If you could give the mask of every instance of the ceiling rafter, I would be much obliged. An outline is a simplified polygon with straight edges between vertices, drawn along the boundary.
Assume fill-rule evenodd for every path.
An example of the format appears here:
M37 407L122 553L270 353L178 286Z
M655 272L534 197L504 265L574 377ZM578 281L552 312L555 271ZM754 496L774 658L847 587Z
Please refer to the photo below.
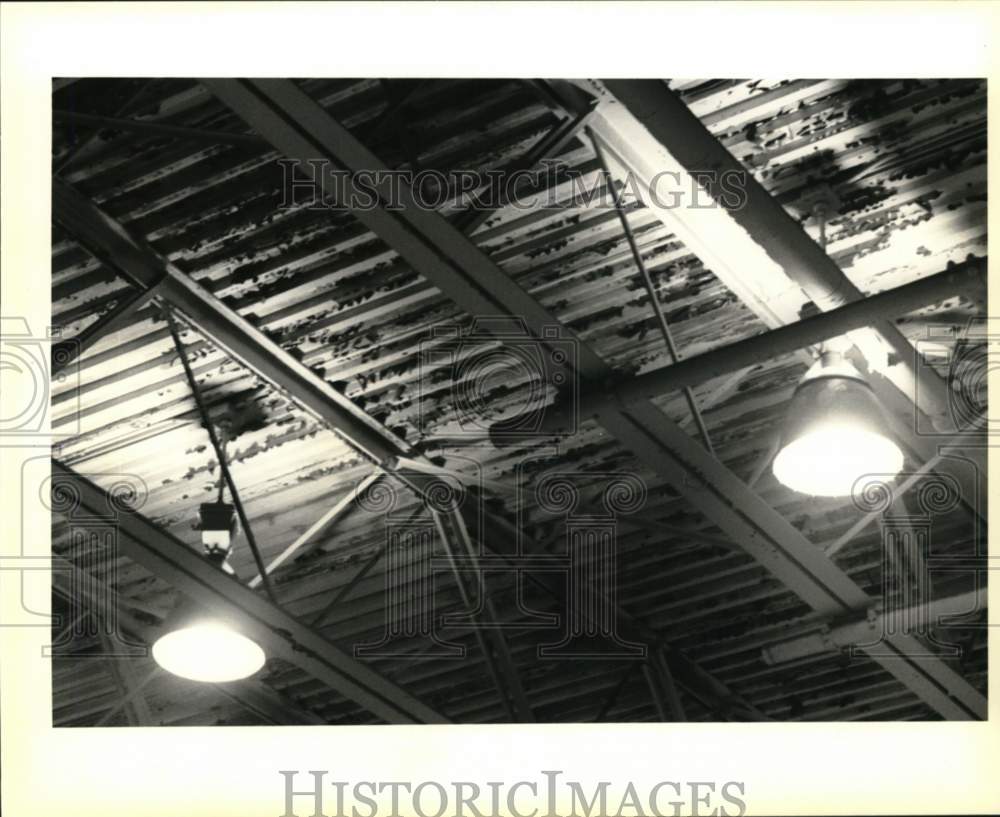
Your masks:
M809 542L803 535L741 482L724 464L710 456L653 404L637 404L624 412L611 398L596 418L638 456L673 483L674 487L818 612L826 614L844 613L869 607L871 597ZM357 217L470 314L502 314L522 319L536 338L544 339L544 329L559 323L536 300L514 283L478 248L438 214L418 208L403 192L400 210L392 213L379 208L356 212ZM333 169L377 171L384 167L356 138L294 84L284 80L235 81L207 80L209 87L285 155L304 161L328 158L335 164L318 180L332 200L337 190L330 182ZM899 634L888 637L893 656L871 656L943 716L958 719L983 719L986 715L985 698L958 674L937 658L919 657L924 651L913 637ZM615 373L586 343L579 343L578 370L566 373L592 383L608 382Z
M90 252L142 289L157 286L157 296L176 307L214 343L325 422L353 446L412 488L417 480L401 477L403 469L393 470L396 462L425 460L406 444L374 421L309 368L303 365L243 317L220 301L141 240L131 236L127 230L72 187L57 179L53 181L53 217ZM691 693L717 711L758 718L763 717L712 676L677 652L669 653L675 676ZM546 580L539 582L549 595L559 595L552 583ZM648 643L657 643L660 636L647 630L641 638ZM490 517L491 524L504 525L497 517Z

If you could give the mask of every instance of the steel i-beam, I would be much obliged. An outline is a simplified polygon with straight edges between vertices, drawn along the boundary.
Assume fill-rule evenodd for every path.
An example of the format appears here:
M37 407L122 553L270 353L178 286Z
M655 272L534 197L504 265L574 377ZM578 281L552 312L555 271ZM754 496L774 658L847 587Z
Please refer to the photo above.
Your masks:
M638 403L624 410L611 397L595 418L666 479L695 506L816 610L829 616L869 607L872 598L785 519L751 491L725 465L708 454L651 402ZM357 217L470 314L516 316L543 344L556 320L531 296L510 279L495 263L440 215L416 206L404 193L397 212L378 208L356 212ZM209 87L285 155L301 160L330 159L331 167L318 181L331 201L347 191L333 179L336 169L376 173L386 168L354 136L294 84L284 80L234 81L208 80ZM888 640L893 657L871 656L947 719L980 719L986 716L985 698L953 670L934 657L924 657L925 651L913 636L897 635ZM577 369L564 367L563 375L596 387L613 379L614 371L585 343L578 341Z

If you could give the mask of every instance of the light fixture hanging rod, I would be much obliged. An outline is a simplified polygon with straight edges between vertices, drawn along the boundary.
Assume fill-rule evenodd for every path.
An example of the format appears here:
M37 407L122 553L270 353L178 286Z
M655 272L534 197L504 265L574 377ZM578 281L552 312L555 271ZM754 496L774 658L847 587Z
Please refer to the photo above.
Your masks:
M587 132L600 165L635 263L638 269L668 351L672 364L676 364L680 359L674 340L651 278L643 260L623 207L621 196L615 185L608 163L598 140L588 127ZM683 392L691 414L706 449L715 456L708 430L700 411L691 386L684 386Z
M226 460L226 456L202 397L177 329L172 307L166 306L165 310L170 332L179 356L201 417L218 460L222 477L227 486L260 576L263 581L265 590L270 600L277 605L276 598L257 544Z

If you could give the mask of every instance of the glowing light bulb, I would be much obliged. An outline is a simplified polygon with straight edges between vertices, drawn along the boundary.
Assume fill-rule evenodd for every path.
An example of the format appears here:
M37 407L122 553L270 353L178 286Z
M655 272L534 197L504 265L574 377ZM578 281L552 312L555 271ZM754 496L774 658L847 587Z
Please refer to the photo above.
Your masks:
M893 479L903 467L904 455L898 445L883 431L887 422L876 397L860 373L838 352L826 351L800 382L792 398L785 423L782 445L772 465L774 477L785 486L808 495L830 497L847 496L864 488L866 475L879 480Z
M236 680L247 677L257 672L265 664L265 653L258 644L222 623L211 621L203 621L172 631L159 638L152 646L152 656L159 666L175 675L194 681L216 683Z
M773 474L785 486L805 494L828 497L849 496L863 486L855 484L866 475L895 475L902 469L904 459L902 451L893 441L882 435L867 429L848 425L826 424L811 429L782 448L776 457L773 466Z

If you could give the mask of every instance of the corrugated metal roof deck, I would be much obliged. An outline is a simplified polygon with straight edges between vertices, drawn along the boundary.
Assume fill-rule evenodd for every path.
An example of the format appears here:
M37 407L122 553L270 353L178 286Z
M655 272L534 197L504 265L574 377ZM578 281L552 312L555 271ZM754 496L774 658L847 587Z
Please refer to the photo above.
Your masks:
M275 154L262 145L205 143L137 132L91 132L56 123L53 138L54 167L71 158L61 176L315 369L393 431L461 471L476 461L486 479L510 486L525 449L466 448L451 378L421 370L419 352L433 328L471 320L348 214L281 205L282 178ZM834 187L843 205L828 223L828 250L852 281L868 293L899 285L986 250L986 82L971 80L674 82L696 114L792 214L804 219L800 199L822 181ZM759 650L810 617L808 609L747 555L622 521L619 599L622 605L772 718L933 717L926 707L875 663L827 654L770 668ZM136 474L149 488L142 512L193 546L197 505L214 493L219 471L163 319L155 307L145 307L125 329L99 343L81 359L79 384L53 388L58 458L104 485L112 474ZM640 372L669 363L615 212L595 205L551 212L497 211L472 237L504 270L621 371ZM182 333L201 387L215 411L236 400L257 402L268 422L229 444L232 470L266 560L272 559L372 468L319 422L188 328ZM394 87L375 80L310 80L299 83L391 166L486 169L508 165L551 128L556 117L524 83L511 80L437 80L421 83L392 126L377 127ZM649 212L636 206L629 217L679 347L686 357L762 332L762 323ZM767 450L802 366L788 356L762 363L740 379L720 378L695 388L718 455L739 475L749 475ZM229 111L193 80L76 80L53 93L55 109L141 118L156 123L243 133L244 128ZM316 550L275 573L281 603L304 620L319 611L384 539L378 515L354 514L318 541ZM545 662L533 658L537 635L527 630L510 635L514 659L539 720L592 720L623 675L615 661ZM376 659L372 664L457 721L502 721L505 714L474 646L465 661ZM124 281L53 227L53 323L70 337L107 312L130 290ZM651 487L644 518L720 536L600 428L588 422L544 468L638 472ZM104 662L55 661L55 723L96 723L117 698ZM166 723L250 722L254 719L225 695L161 676L145 689L158 720ZM850 502L801 500L765 476L759 486L762 496L818 544L836 539L860 517ZM377 569L332 613L322 630L339 644L377 640L383 621L383 577ZM330 722L368 722L374 718L292 666L272 662L264 680ZM123 557L112 575L117 592L150 614L169 610L174 590ZM877 530L871 528L839 553L836 561L875 596L880 595L882 554ZM655 720L656 711L640 673L631 674L606 719ZM529 384L508 383L490 395L489 409L498 416L522 405ZM559 158L596 181L599 168L588 145L574 140ZM967 518L958 513L940 522L946 547L962 548L973 534ZM985 643L976 646L962 674L985 691ZM561 528L535 510L528 531L541 540L561 536ZM956 299L926 313L974 317L976 305ZM657 401L674 419L687 422L684 399L674 394ZM234 565L245 579L255 573L248 549L238 544ZM912 338L926 331L926 314L900 324ZM685 696L691 719L716 717ZM451 579L441 579L441 598L457 599Z

